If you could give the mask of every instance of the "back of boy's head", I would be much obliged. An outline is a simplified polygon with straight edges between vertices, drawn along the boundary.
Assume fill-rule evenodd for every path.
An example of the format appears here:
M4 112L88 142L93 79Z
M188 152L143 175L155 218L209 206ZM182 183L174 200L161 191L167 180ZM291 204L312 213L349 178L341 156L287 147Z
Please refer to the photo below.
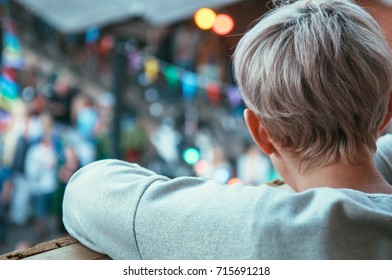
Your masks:
M359 6L348 0L305 0L301 1L281 1L296 3L282 5L269 13L263 18L240 40L234 55L234 71L246 105L258 116L273 141L285 150L294 154L306 165L329 165L338 161L358 163L365 157L372 155L376 148L375 144L379 127L387 114L389 97L392 90L392 62L391 53L379 27L372 17Z

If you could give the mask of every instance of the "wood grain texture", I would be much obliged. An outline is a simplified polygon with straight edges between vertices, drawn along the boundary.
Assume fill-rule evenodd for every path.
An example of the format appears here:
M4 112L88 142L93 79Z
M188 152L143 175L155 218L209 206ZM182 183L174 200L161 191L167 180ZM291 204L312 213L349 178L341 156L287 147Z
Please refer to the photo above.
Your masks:
M23 250L16 251L10 252L0 256L0 260L109 260L110 258L106 255L101 254L91 250L86 247L70 236L63 237L38 244L36 246Z
M91 250L79 243L75 243L70 245L53 250L34 255L23 259L26 260L111 260L107 255L103 255Z

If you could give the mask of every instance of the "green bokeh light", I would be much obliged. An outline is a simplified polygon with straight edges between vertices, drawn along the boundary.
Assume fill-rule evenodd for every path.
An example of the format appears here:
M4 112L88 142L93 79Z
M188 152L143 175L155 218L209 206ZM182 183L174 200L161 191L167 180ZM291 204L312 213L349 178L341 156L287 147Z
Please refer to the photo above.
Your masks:
M183 153L183 158L186 163L192 165L196 163L200 160L200 152L195 148L187 148Z

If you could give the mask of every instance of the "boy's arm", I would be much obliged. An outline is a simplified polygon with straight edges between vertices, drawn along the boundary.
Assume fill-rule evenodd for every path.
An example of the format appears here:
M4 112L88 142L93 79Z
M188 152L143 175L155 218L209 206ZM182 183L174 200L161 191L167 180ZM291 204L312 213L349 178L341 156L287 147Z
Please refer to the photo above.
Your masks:
M147 187L156 182L168 180L166 177L157 175L153 172L138 166L138 165L116 160L101 160L85 166L73 175L66 188L63 205L63 222L69 234L91 249L100 253L104 253L115 259L141 259L137 245L134 229L136 211L140 200Z
M260 239L268 241L270 236L270 230L260 230L264 225L263 220L270 226L269 218L274 215L287 218L287 213L279 215L290 194L264 185L259 187L243 186L227 186L212 180L190 177L182 177L170 179L134 164L116 160L105 160L91 163L74 174L66 188L63 205L63 222L70 235L89 248L97 252L106 254L114 259L238 259L259 258L261 253L257 245ZM285 221L285 228L291 233L290 225ZM281 254L280 248L274 252ZM280 223L277 218L273 223ZM268 250L264 254L272 252Z

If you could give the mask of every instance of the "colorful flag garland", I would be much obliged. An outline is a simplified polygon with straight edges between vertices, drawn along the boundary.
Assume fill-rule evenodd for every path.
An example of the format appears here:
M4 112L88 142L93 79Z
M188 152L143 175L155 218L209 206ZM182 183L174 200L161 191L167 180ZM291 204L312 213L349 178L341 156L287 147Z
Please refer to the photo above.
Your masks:
M140 51L134 52L128 54L130 71L132 73L144 69L144 79L148 82L143 85L154 83L158 80L158 75L161 73L165 79L169 87L174 88L181 87L184 99L192 99L196 97L200 89L204 91L211 103L215 106L221 104L223 98L225 97L233 109L237 109L243 107L243 103L240 91L235 85L222 82L222 81L213 80L210 78L168 63L150 55L143 55ZM143 67L139 67L141 63Z

